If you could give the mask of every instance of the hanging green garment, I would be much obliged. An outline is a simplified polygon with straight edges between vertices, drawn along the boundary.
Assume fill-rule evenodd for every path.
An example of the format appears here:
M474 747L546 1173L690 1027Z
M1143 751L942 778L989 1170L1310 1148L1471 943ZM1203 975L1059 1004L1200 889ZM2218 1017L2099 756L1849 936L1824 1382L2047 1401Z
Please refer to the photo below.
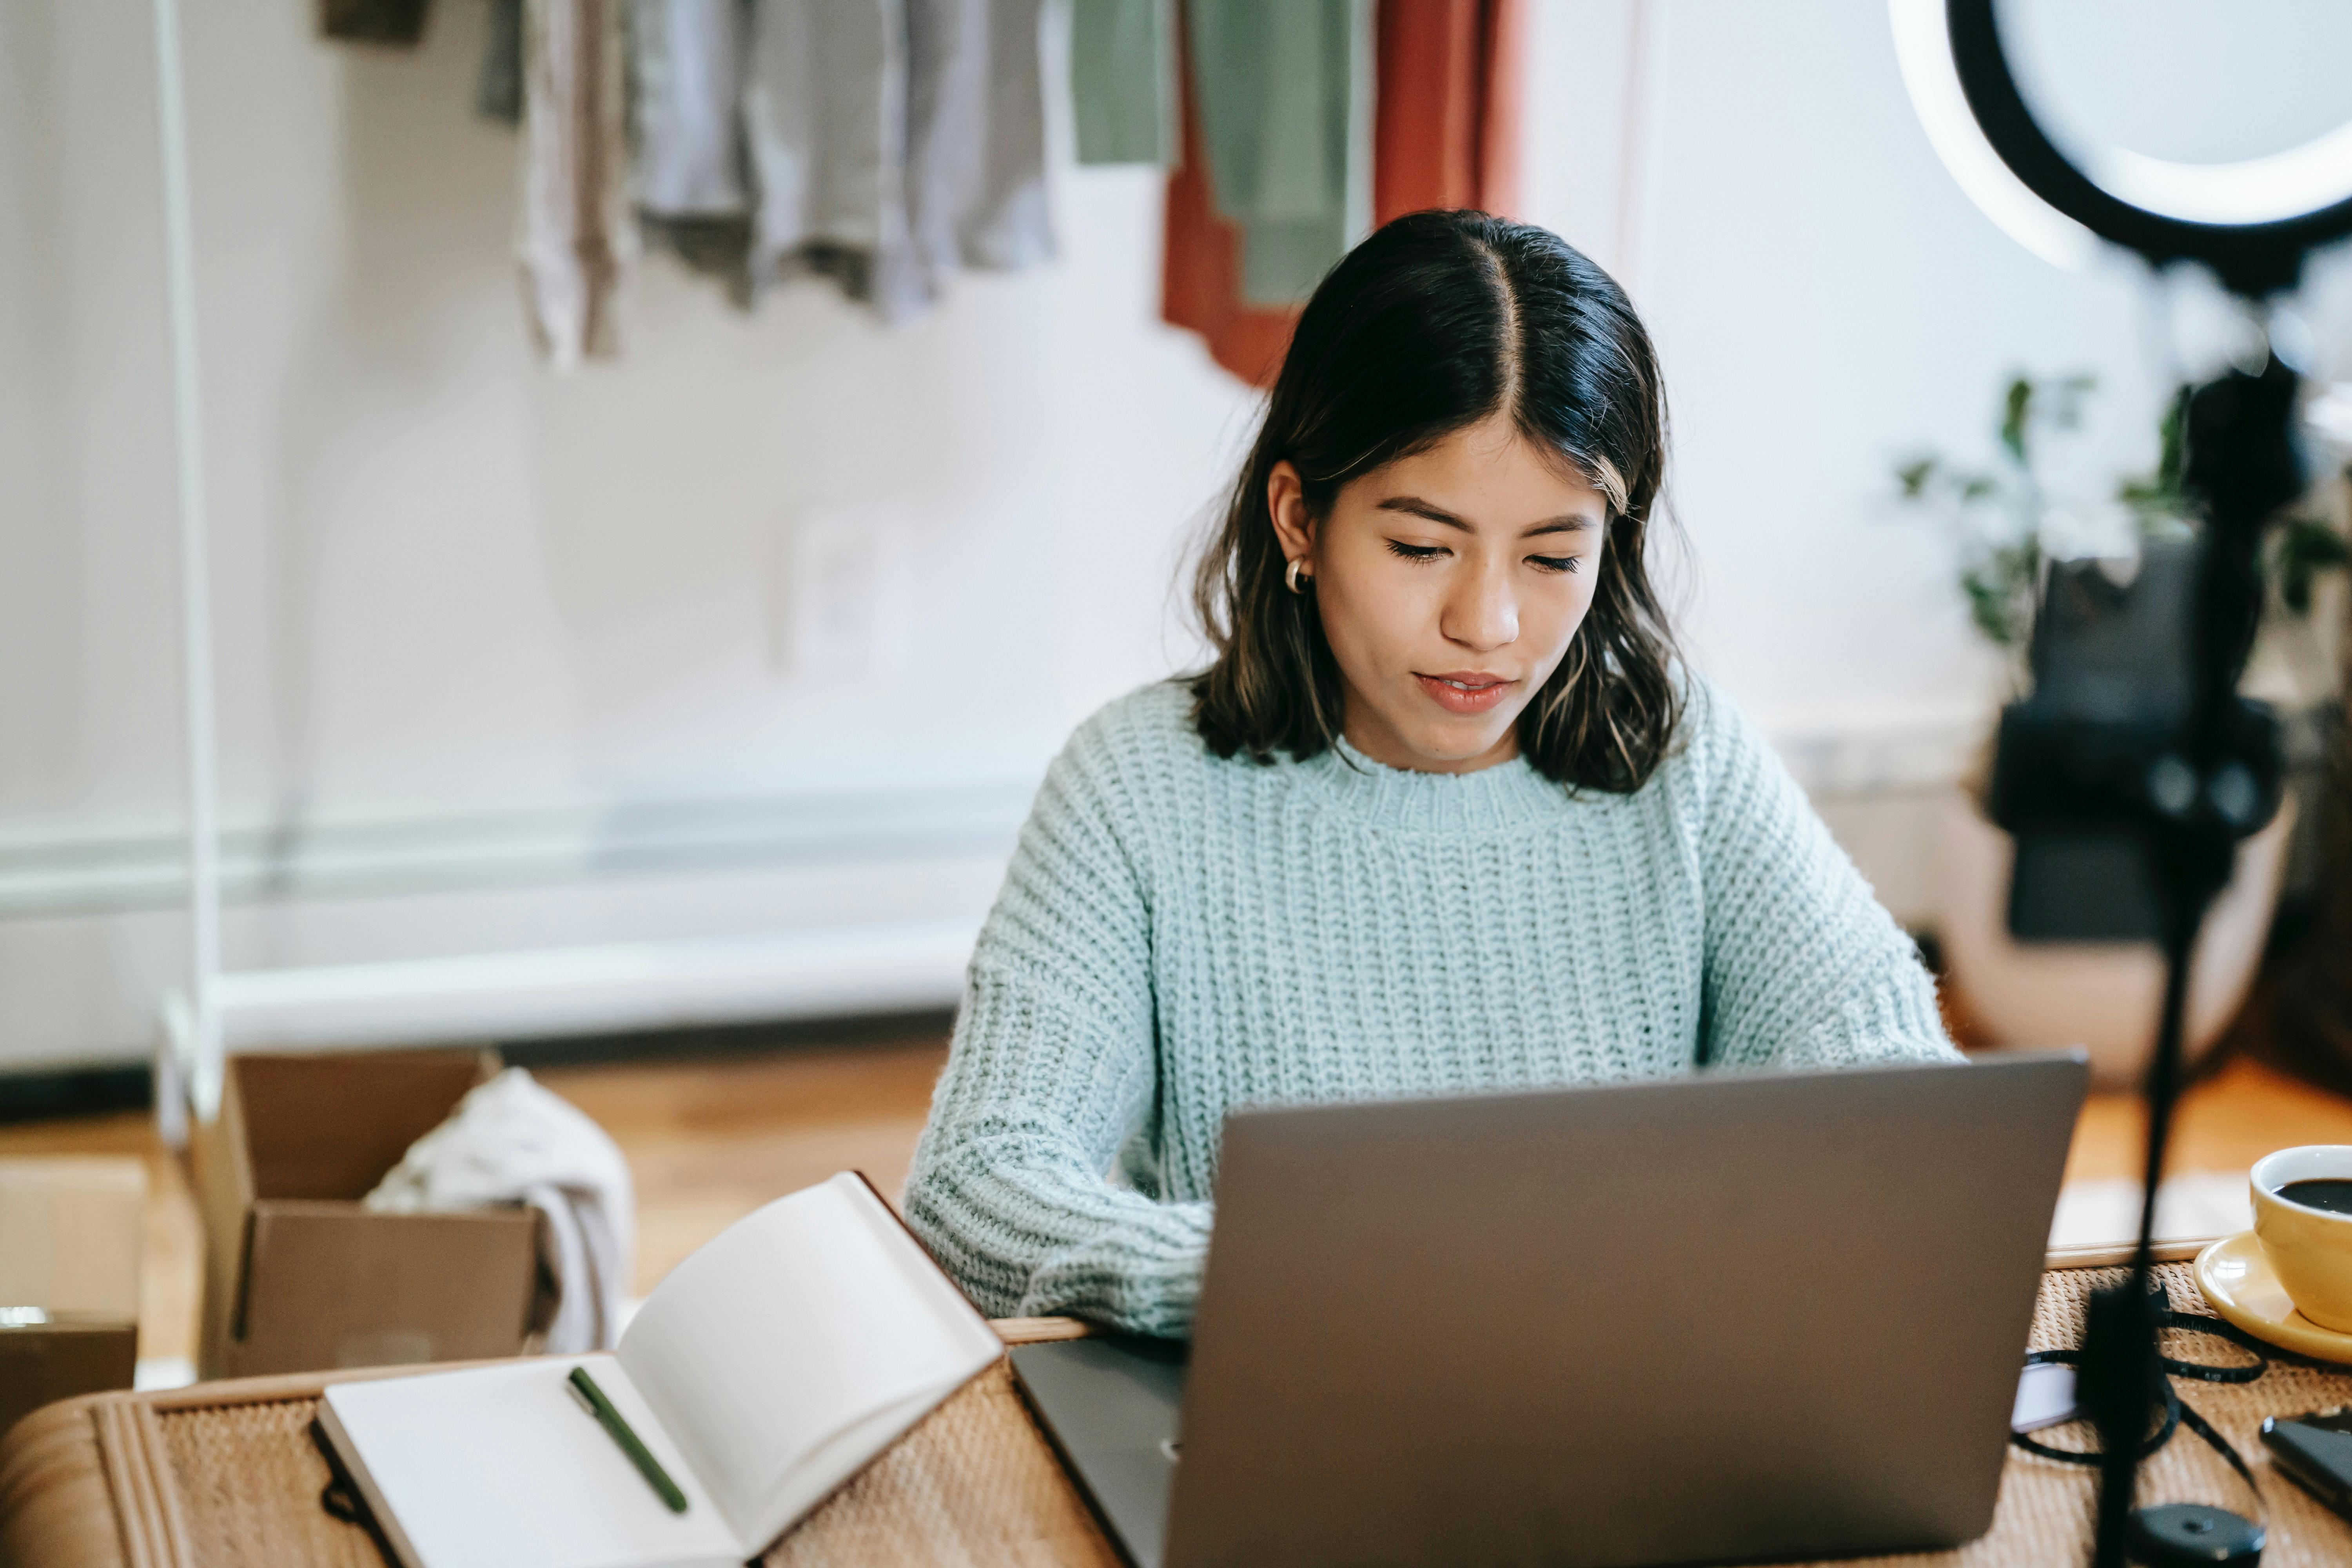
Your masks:
M1074 0L1071 26L1070 60L1077 161L1083 164L1141 163L1172 168L1178 161L1181 143L1177 117L1176 47L1176 0Z
M318 12L320 34L330 39L405 46L415 46L423 36L428 0L319 0Z
M1375 19L1374 0L1187 0L1189 43L1198 112L1217 208L1243 229L1242 294L1252 305L1280 305L1301 300L1370 226Z
M519 127L523 118L523 0L491 0L484 53L477 80L476 111L479 116Z

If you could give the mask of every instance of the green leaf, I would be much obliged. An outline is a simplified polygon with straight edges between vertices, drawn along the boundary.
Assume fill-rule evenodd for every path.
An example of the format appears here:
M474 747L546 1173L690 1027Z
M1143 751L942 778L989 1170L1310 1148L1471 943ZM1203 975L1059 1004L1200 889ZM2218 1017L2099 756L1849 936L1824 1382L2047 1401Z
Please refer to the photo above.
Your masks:
M1937 469L1938 459L1928 454L1896 468L1895 475L1905 500L1918 500Z
M2183 385L2169 398L2158 423L2159 452L2157 468L2152 473L2125 477L2116 483L2116 499L2129 510L2143 538L2179 535L2195 511L2195 503L2181 486L2185 465L2185 422L2190 388Z
M2002 416L1999 428L1999 437L2002 445L2021 466L2028 464L2026 437L2035 393L2034 384L2022 374L2011 379L2004 394Z
M2007 594L1978 572L1970 571L1962 574L1961 585L1968 603L1972 622L1980 633L1997 646L2006 649L2015 647L2015 632L2011 623L2011 613Z
M2305 517L2287 519L2283 522L2272 553L2272 569L2278 584L2281 602L2290 613L2299 617L2310 614L2316 578L2321 572L2342 569L2352 563L2352 544L2322 520Z
M2317 568L2335 568L2352 564L2352 542L2324 520L2305 517L2287 520L2282 538L2283 548Z
M2174 493L2181 493L2185 474L2186 454L2186 421L2192 388L2183 383L2176 390L2159 421L2159 459L2154 479L2157 484Z

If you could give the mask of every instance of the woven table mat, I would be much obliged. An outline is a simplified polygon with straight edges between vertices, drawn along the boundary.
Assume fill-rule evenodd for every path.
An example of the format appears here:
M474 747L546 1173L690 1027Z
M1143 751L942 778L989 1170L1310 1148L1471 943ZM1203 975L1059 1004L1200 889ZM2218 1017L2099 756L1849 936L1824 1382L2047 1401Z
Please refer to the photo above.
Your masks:
M1118 1562L1022 1404L1007 1363L1000 1363L956 1394L761 1559L763 1568L859 1568L885 1564L1116 1568ZM194 1563L376 1568L380 1556L364 1531L330 1519L317 1503L327 1468L306 1434L316 1401L303 1397L265 1404L167 1409L158 1414ZM2352 1529L2267 1465L2258 1435L2261 1417L2352 1403L2352 1373L2274 1352L2268 1373L2252 1384L2222 1385L2176 1380L2185 1400L2210 1420L2252 1464L2272 1513L2265 1563L2274 1568L2352 1563ZM1871 1561L1969 1568L2038 1568L2088 1559L2093 1472L2011 1451L1991 1532L1957 1552ZM2204 1444L2184 1430L2144 1468L2141 1498L2152 1501L2209 1501L2243 1512L2249 1505L2241 1482ZM2092 1289L2120 1277L2116 1270L2066 1270L2045 1275L2031 1342L2036 1349L2079 1345L2085 1301ZM2159 1268L2177 1310L2205 1310L2185 1265Z
M765 1568L861 1568L866 1565L1017 1565L1021 1568L1119 1568L1119 1562L1032 1422L1014 1387L1009 1362L1000 1362L955 1394L760 1559ZM308 1431L318 1402L304 1398L262 1404L178 1409L162 1414L161 1424L194 1564L268 1568L382 1568L384 1559L364 1529L332 1519L318 1502L330 1473Z
M314 1397L258 1404L190 1408L161 1414L160 1426L182 1507L189 1552L194 1564L345 1568L383 1568L385 1559L366 1530L328 1515L319 1499L330 1481L330 1469L307 1430L318 1409Z
M2249 1384L2216 1384L2175 1377L2181 1398L2214 1425L2252 1466L2271 1514L2263 1562L2269 1568L2352 1564L2352 1528L2287 1478L2272 1470L2258 1435L2262 1418L2352 1403L2352 1372L2266 1348L2270 1370ZM2092 1542L2095 1473L2088 1468L2048 1460L2012 1448L2003 1475L1994 1524L1985 1537L1952 1552L1864 1560L1849 1568L1898 1563L1909 1568L2006 1568L2087 1563ZM2252 1508L2242 1482L2208 1445L2183 1427L2141 1468L2138 1497L2142 1503L2202 1501L2245 1514ZM2058 1270L2044 1275L2029 1345L2032 1349L2076 1348L2082 1342L2086 1304L2093 1291L2125 1279L2123 1269ZM2177 1312L2210 1316L2187 1264L2167 1264L2155 1269ZM2063 1447L2068 1428L2039 1435ZM2168 1353L2194 1355L2187 1347L2168 1347Z
M1106 1540L1032 1420L1015 1387L1010 1363L1001 1361L945 1404L760 1559L763 1568L859 1568L885 1564L938 1564L963 1568L1017 1563L1024 1568L1120 1568L1121 1559Z

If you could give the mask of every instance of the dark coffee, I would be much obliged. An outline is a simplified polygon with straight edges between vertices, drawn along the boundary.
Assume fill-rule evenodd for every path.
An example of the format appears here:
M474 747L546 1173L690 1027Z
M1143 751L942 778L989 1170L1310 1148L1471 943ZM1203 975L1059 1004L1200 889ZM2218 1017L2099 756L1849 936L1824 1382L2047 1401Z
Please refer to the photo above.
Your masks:
M2336 1214L2352 1215L2352 1179L2327 1178L2301 1180L2286 1184L2277 1190L2277 1195L2284 1200L2307 1207Z

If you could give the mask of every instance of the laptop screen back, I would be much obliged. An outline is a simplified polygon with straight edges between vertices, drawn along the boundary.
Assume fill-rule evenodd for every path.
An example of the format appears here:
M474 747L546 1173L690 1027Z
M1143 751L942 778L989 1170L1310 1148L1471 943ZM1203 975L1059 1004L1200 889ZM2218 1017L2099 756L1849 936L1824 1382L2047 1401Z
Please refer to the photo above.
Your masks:
M1480 1098L1246 1111L1228 1120L1217 1190L1218 1215L1195 1329L1166 1561L1171 1568L1281 1563L1288 1565L1538 1562L1581 1568L1933 1549L1971 1539L1989 1526L2052 1212L2086 1073L2078 1058L2057 1056L1838 1073L1711 1079Z

